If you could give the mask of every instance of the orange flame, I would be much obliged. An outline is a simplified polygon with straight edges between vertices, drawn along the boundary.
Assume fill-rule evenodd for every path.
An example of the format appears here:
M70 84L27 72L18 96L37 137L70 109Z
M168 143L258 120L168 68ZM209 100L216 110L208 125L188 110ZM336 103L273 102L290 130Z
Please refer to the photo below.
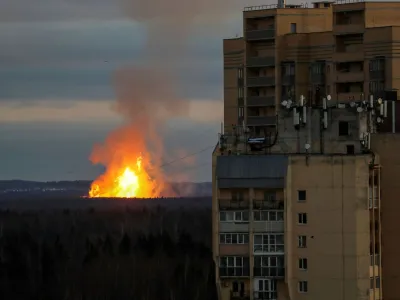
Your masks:
M149 198L158 196L155 189L156 186L154 182L142 166L143 157L139 156L136 160L136 164L120 168L115 167L116 173L112 168L107 170L106 172L92 183L89 193L89 197L94 198L104 197L105 198Z

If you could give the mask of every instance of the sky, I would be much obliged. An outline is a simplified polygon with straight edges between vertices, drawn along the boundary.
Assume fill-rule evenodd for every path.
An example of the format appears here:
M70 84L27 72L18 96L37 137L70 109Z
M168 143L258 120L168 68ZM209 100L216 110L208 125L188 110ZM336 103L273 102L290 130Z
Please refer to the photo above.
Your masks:
M108 133L124 121L113 108L116 98L114 75L117 70L126 66L142 64L143 46L148 40L148 12L143 8L143 15L129 12L129 4L135 13L135 5L142 5L147 1L135 0L132 5L124 0L35 0L0 0L0 180L11 179L37 180L41 181L58 180L94 179L102 170L102 166L93 166L89 159L94 144L103 141ZM184 118L170 120L162 131L166 149L174 158L178 158L180 153L193 153L216 144L218 131L223 118L222 87L222 40L242 33L241 9L233 9L231 4L229 13L224 11L224 18L212 18L207 16L207 12L193 21L185 32L186 53L176 66L179 71L178 87L180 96L189 103L190 109ZM187 170L188 178L193 181L211 181L211 149L197 155L195 164ZM168 50L168 41L162 37L151 43L156 54ZM159 4L173 3L173 13L185 2L173 1ZM236 3L237 8L253 3ZM159 0L148 0L156 6ZM210 7L215 4L209 0Z

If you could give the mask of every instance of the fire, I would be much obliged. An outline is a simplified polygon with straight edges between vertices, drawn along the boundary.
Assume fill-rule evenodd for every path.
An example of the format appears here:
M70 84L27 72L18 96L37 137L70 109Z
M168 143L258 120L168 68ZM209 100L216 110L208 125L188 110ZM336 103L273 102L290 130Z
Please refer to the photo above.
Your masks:
M142 156L138 156L134 164L125 166L116 166L114 165L106 170L106 172L92 183L89 193L89 197L94 198L102 197L107 198L148 198L157 196L155 181L150 177L145 168L142 167L143 160Z

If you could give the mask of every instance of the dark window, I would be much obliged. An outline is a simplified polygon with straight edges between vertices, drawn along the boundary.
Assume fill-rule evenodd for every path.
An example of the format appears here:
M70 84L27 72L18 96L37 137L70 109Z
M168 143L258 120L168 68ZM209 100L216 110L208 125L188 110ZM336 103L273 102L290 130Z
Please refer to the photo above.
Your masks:
M346 145L346 153L349 154L353 154L355 153L355 149L354 145Z
M342 121L340 121L339 124L339 136L348 136L349 134L349 126L348 122Z
M233 292L238 292L239 290L239 286L237 281L234 281L232 285L232 288Z
M306 201L306 191L304 190L299 190L298 193L298 201Z
M291 23L290 27L291 33L297 33L297 24L295 23Z

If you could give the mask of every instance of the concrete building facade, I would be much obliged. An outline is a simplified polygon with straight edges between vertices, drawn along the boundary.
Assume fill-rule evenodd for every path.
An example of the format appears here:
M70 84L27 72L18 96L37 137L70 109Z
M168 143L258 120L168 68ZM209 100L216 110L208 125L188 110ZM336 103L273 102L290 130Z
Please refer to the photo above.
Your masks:
M219 298L223 299L336 299L400 299L400 268L396 235L400 205L397 200L400 190L397 183L400 160L396 155L400 148L400 137L396 134L398 123L397 89L400 84L396 66L399 58L396 53L399 20L396 16L400 9L400 3L372 2L318 2L311 7L290 5L250 7L243 11L244 38L224 39L224 128L213 156L213 249Z

